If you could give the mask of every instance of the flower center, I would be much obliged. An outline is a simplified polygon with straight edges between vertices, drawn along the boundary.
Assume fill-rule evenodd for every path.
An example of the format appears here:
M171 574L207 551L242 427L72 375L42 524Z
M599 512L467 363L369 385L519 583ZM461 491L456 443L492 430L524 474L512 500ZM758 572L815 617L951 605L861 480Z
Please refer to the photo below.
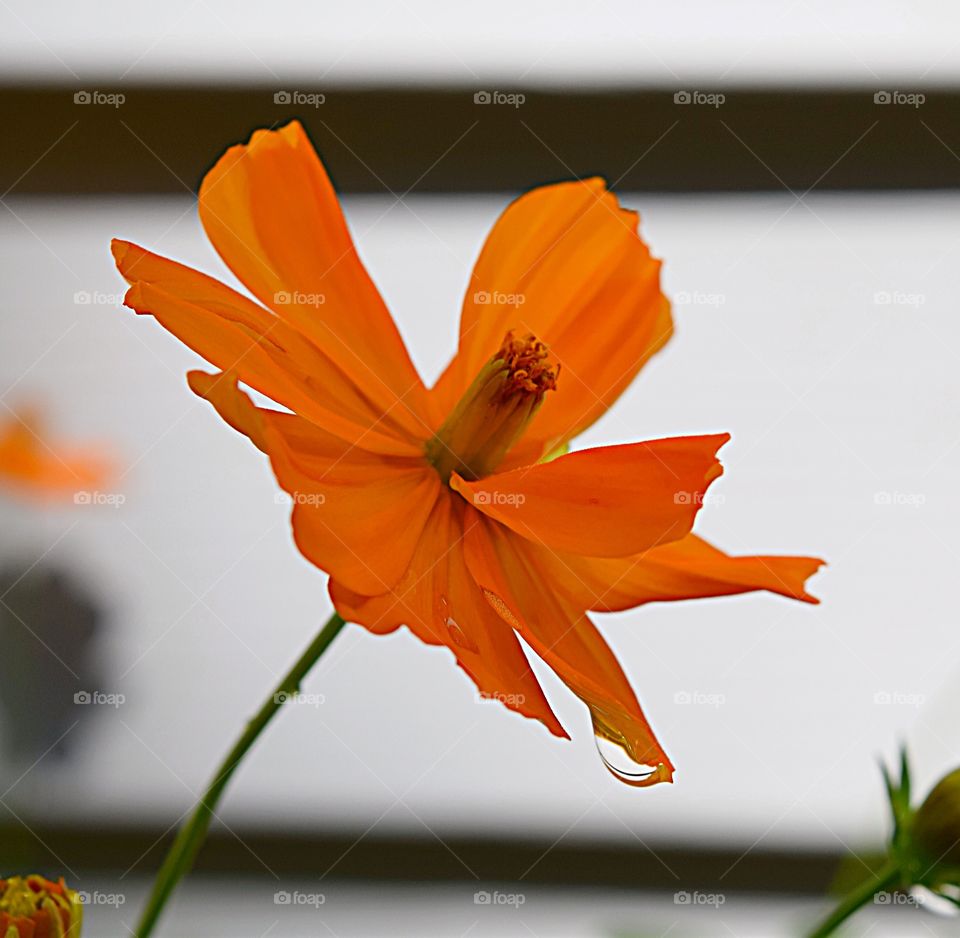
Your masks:
M541 404L547 391L555 390L560 367L551 357L547 346L531 334L520 340L508 331L498 352L486 363L435 435L426 445L426 455L446 483L454 471L469 480L476 480L493 472L520 437Z

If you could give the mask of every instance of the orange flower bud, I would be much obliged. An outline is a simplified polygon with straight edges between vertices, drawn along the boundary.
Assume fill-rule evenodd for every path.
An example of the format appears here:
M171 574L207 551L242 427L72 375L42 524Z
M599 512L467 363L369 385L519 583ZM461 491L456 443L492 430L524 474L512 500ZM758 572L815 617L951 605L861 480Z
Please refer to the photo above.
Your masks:
M5 938L79 938L82 924L82 905L78 894L67 888L62 877L57 883L38 875L30 875L25 877L16 876L0 880L0 937Z

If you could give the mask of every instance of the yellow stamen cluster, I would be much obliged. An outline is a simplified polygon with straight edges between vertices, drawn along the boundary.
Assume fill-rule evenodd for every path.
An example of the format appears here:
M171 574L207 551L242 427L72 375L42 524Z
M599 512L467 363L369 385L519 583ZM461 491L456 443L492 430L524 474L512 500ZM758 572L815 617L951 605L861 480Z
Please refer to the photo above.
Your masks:
M523 339L516 339L512 332L508 332L494 360L502 360L508 371L507 380L501 393L505 399L518 394L527 394L536 395L541 399L546 391L556 389L561 365L552 363L547 345L531 334Z
M520 437L540 406L546 392L556 388L560 367L551 357L547 346L531 334L520 340L508 331L499 350L483 367L433 438L426 444L426 455L446 483L453 471L470 480L479 479L493 472Z

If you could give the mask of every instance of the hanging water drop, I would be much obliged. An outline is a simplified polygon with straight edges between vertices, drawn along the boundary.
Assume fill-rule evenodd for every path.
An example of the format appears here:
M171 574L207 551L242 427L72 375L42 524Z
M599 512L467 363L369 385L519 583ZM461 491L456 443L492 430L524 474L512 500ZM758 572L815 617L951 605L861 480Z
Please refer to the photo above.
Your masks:
M619 745L611 741L600 732L595 732L595 741L597 750L606 769L618 780L634 787L649 787L659 783L672 781L672 770L665 764L652 765L637 762Z

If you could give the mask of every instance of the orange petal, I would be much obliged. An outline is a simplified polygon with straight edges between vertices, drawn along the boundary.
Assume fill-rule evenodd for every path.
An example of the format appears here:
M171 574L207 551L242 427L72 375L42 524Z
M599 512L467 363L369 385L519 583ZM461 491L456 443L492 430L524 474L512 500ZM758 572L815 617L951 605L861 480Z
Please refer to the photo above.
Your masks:
M651 780L671 781L673 767L648 724L629 682L611 650L588 617L565 600L555 583L550 581L538 567L530 544L487 519L467 531L465 549L468 567L475 581L484 591L492 607L521 634L533 649L589 708L597 735L621 746L637 764L656 768Z
M529 539L555 550L600 557L623 557L685 536L691 529L707 486L723 472L715 453L729 438L728 434L676 438L584 450L564 455L550 462L496 474L471 482L453 474L450 484L479 510Z
M390 589L405 573L440 488L439 478L422 458L391 457L355 448L297 416L258 408L238 389L235 376L193 372L188 376L192 390L212 403L222 417L267 454L281 486L293 499L293 532L300 551L311 562L357 592L373 595Z
M257 130L247 144L231 147L202 180L199 205L201 222L219 255L253 294L325 353L367 395L381 413L390 412L411 434L430 435L421 415L426 413L426 392L386 306L357 255L333 187L301 124L297 120L276 131Z
M497 700L527 717L538 719L555 735L568 738L549 705L513 631L489 606L467 570L463 547L464 527L478 524L478 516L459 499L448 494L438 498L407 573L391 592L375 597L360 596L346 588L337 578L332 579L329 592L341 616L379 633L391 632L404 623L425 643L447 647L453 652L460 667L471 677L484 697Z
M126 242L114 241L112 245L118 268L131 285L124 303L139 313L148 314L213 365L224 371L235 371L245 383L348 442L376 452L411 455L421 451L421 444L388 415L376 408L325 354L276 316L212 278Z
M618 611L646 603L713 597L763 590L811 603L820 602L806 591L805 582L824 562L816 558L797 556L729 556L693 533L681 539L630 557L618 558L579 557L535 548L539 563L576 606L601 611Z
M534 334L548 345L562 366L558 388L547 399L527 434L547 451L576 435L598 418L626 388L649 357L665 344L673 331L669 305L659 288L659 264L637 233L638 215L620 208L615 196L608 192L602 178L536 188L511 204L495 224L476 264L463 305L458 353L435 388L439 408L447 413L483 364L496 352L507 330Z
M89 490L101 488L107 484L113 473L109 461L91 448L86 450L64 447L58 442L49 440L38 413L24 409L19 415L13 416L0 427L0 479L26 493L41 497L62 497Z

